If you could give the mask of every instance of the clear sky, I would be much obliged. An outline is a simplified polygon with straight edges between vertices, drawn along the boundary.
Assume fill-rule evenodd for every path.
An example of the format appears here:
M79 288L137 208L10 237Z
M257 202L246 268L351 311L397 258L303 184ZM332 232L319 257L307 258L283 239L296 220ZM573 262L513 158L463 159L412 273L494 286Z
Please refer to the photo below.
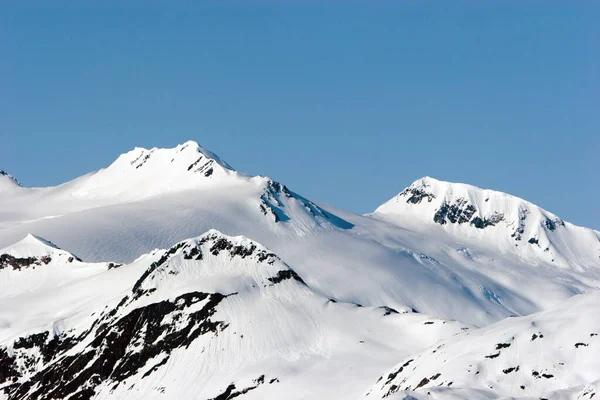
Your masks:
M143 2L57 2L4 1L0 3L0 167L15 175L25 186L55 185L110 164L120 154L136 147L172 147L192 138L245 173L269 175L307 197L361 213L369 212L423 175L509 192L527 199L575 223L600 229L600 1L455 1L337 2L333 1Z

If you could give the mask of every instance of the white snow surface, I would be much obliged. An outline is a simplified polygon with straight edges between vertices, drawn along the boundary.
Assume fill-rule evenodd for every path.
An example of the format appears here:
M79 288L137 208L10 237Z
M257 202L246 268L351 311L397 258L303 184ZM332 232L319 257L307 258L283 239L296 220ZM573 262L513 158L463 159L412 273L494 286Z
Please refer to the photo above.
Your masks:
M0 169L0 193L7 192L13 192L19 189L21 185L18 180L11 175L4 171Z
M17 339L46 330L48 337L87 332L89 342L95 335L94 321L115 323L134 309L174 299L194 291L235 295L220 301L212 318L229 326L215 336L202 336L189 345L191 350L174 349L170 358L146 379L141 370L113 391L107 386L98 387L94 398L178 398L214 399L235 381L237 390L257 386L243 394L241 398L360 398L379 376L399 361L464 328L516 321L512 316L523 316L549 309L570 312L561 307L573 295L596 292L600 286L600 232L570 224L551 213L515 196L465 185L439 181L428 177L419 179L373 213L363 216L309 200L267 177L243 175L193 141L169 149L133 149L104 169L55 187L23 188L4 172L0 178L0 246L9 246L0 253L19 258L33 257L38 261L27 268L0 267L0 345L12 350ZM251 246L278 255L273 266L238 257L215 256L198 242L207 235L221 237L244 248ZM131 301L135 283L166 252L175 242L202 248L207 257L193 262L174 255L167 264L172 273L155 270L143 283L156 291ZM271 286L264 280L290 265L306 284L290 278ZM467 380L463 386L492 398L498 393L513 397L508 388L488 391ZM453 398L478 398L471 392L451 391ZM280 384L252 383L264 374L267 380L279 378ZM90 347L85 340L67 354L74 354ZM252 336L255 340L236 342L242 330ZM82 261L40 237L46 238L81 257ZM382 316L384 305L401 313ZM40 360L33 370L49 366ZM125 306L116 306L126 296L130 297ZM569 388L591 381L586 377ZM116 315L108 316L109 310L117 308Z
M223 161L194 142L189 142L172 149L136 149L121 156L108 168L56 187L25 189L0 197L0 246L10 245L30 233L48 238L87 261L128 263L156 248L165 248L176 242L215 229L230 235L243 235L267 246L291 264L312 287L341 300L374 306L387 305L399 309L410 308L444 318L456 319L482 326L511 315L526 315L556 304L576 294L600 287L600 233L561 221L551 214L513 196L425 178L416 182L407 189L431 184L435 197L430 203L426 198L417 204L407 203L408 196L401 194L371 215L361 216L329 206L315 204L266 177L251 177L235 172ZM445 198L453 204L454 198L466 198L477 207L477 214L489 219L497 212L505 218L495 225L480 230L469 223L441 225L433 221L435 211ZM511 236L520 226L519 212L526 216L521 241ZM546 217L554 224L553 232L545 227ZM522 290L522 282L529 282L530 290ZM538 240L536 244L528 243L531 238ZM205 176L211 167L214 173Z
M6 389L8 398L35 399L66 398L78 395L86 388L94 388L94 398L126 399L179 398L212 399L225 392L232 383L239 390L254 386L243 398L354 398L383 370L415 349L423 349L440 339L460 332L465 326L457 322L437 320L435 325L425 324L433 318L417 313L399 313L387 308L371 308L335 301L313 290L298 277L281 259L259 244L241 236L231 237L212 230L201 236L183 241L166 250L156 250L132 263L57 288L5 299L0 314L0 343L8 353L19 358L19 376L0 385ZM46 361L42 356L54 338L75 341L74 347L58 353ZM209 304L211 299L202 299L203 294L225 295L207 321L193 314ZM182 307L173 313L163 306L162 313L135 312L166 301ZM167 349L165 343L177 343L177 339L165 339L169 335L184 332L179 339L193 336L196 331L203 331L195 340ZM93 384L100 364L110 371L100 384ZM41 345L23 345L32 335L45 335ZM124 372L126 360L140 359L133 373ZM72 373L73 360L91 355L90 359ZM127 320L137 321L131 337L129 330L121 328ZM41 376L60 375L60 382L52 384ZM112 334L99 345L95 344L107 329ZM125 353L114 365L110 364L111 355ZM219 324L214 333L208 327L211 322ZM153 337L159 324L163 332Z
M499 399L591 399L600 394L600 291L574 297L551 309L525 317L506 319L482 329L465 332L442 341L423 352L414 354L405 359L383 376L364 398L371 399Z
M42 238L29 234L24 239L6 248L0 250L0 255L7 255L24 260L27 265L20 268L5 265L4 260L0 260L0 302L20 294L29 294L42 292L46 288L61 287L69 282L85 278L107 270L109 263L84 263L78 257L59 248L52 243Z
M440 181L429 177L425 177L418 180L398 195L378 208L371 216L391 221L403 227L419 231L442 230L451 237L493 244L496 251L516 253L524 262L536 264L549 262L559 267L578 270L598 267L600 258L600 232L568 223L551 213L527 201L508 194L491 190L484 190L470 185ZM445 217L439 212L445 205L450 209ZM477 229L476 222L491 225ZM458 211L453 215L456 222L452 221L452 206ZM470 213L467 207L473 207Z

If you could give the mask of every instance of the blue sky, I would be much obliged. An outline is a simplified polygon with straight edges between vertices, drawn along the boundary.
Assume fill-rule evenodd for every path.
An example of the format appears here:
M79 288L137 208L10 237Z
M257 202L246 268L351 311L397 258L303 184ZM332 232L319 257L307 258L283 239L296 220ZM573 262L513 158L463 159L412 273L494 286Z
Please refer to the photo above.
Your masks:
M90 2L2 2L0 8L0 165L28 186L55 185L110 164L118 155L135 147L172 147L191 138L218 154L236 168L247 173L270 175L306 197L362 213L371 211L423 175L505 191L530 200L572 222L600 229L600 50L600 3L591 1L381 2L179 2Z

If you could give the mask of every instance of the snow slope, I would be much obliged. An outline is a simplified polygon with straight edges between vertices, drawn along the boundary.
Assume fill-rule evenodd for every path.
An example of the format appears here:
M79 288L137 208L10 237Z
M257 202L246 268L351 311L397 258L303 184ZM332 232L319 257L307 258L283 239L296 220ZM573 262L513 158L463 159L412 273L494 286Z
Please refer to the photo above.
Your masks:
M591 399L600 394L600 292L593 292L575 297L552 309L525 317L507 319L482 329L466 332L441 341L424 352L415 354L405 359L383 376L365 398L370 399L495 399L499 398L524 399Z
M21 239L30 232L47 237L86 260L128 263L156 248L163 248L189 237L195 237L213 228L230 235L243 235L264 244L292 264L310 286L330 297L367 306L390 306L400 310L412 308L427 314L482 326L512 315L526 315L557 304L573 295L600 288L599 232L564 223L548 213L511 196L494 193L501 200L487 200L486 191L451 183L421 202L395 201L401 211L384 213L385 206L372 215L362 216L310 201L269 178L260 176L252 177L235 172L221 159L191 141L172 149L136 150L121 156L108 168L56 187L27 189L0 197L0 245L8 245ZM448 191L462 197L463 188L469 192L481 218L489 220L483 230L475 226L473 213L468 223L436 223L433 219ZM512 213L513 204L526 204L529 211L520 241L511 236L515 229ZM503 220L493 226L488 223L494 212L503 212ZM554 222L554 230L544 226L545 216ZM530 282L530 290L522 291L522 282ZM449 222L453 217L452 211L444 216ZM534 236L539 243L527 243ZM205 176L211 167L214 173Z
M516 253L524 262L537 264L544 263L553 263L559 267L580 270L598 267L600 258L600 232L576 226L564 221L555 215L531 203L517 197L491 190L484 190L470 185L444 182L428 177L416 181L395 197L381 206L372 215L413 229L428 230L443 230L451 236L470 239L474 242L489 243L498 251Z
M75 198L86 200L101 199L118 199L119 202L137 200L154 195L195 187L205 187L230 184L241 176L216 155L200 147L197 143L190 141L171 149L149 149L137 148L120 156L109 167L88 176L84 179L73 182L69 187L70 194Z
M60 249L52 243L36 236L29 234L24 239L13 245L0 250L0 301L21 294L31 294L35 292L41 292L47 287L55 287L102 272L116 265L112 263L100 263L92 264L83 262L76 256Z
M0 170L0 193L7 192L13 192L17 190L21 187L20 183L11 175L6 172L2 170Z
M136 261L45 292L43 296L20 295L3 302L0 319L0 392L10 399L150 399L154 398L227 399L243 394L248 399L279 398L356 398L373 379L396 358L405 356L415 349L423 349L440 339L466 329L461 323L437 320L411 312L401 314L391 308L367 308L331 299L311 289L298 274L273 253L259 244L243 237L230 237L213 230L201 236L183 241L166 250L156 250ZM70 262L63 260L63 268Z

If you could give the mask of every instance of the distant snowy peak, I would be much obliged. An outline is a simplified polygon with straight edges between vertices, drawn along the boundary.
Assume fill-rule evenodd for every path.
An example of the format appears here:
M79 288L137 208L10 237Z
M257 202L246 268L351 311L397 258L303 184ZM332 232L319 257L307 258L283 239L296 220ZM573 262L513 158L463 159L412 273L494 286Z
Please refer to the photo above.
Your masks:
M159 194L205 186L212 186L234 182L243 175L234 170L223 160L213 153L203 148L193 141L189 141L174 148L167 149L151 148L153 149L137 148L118 157L110 166L95 173L81 178L76 181L72 195L77 198L95 198L120 197L126 200L133 200Z
M441 225L454 224L470 226L474 228L481 229L497 225L502 222L509 224L516 224L515 237L523 235L521 231L527 220L534 219L552 232L560 227L564 227L565 223L555 215L515 196L500 192L482 189L467 184L444 182L427 176L416 181L392 199L378 208L374 213L387 214L410 214Z
M154 196L161 195L192 189L204 189L211 190L212 194L223 193L234 187L244 189L243 193L255 198L259 203L255 211L260 212L275 223L293 220L304 228L325 222L343 228L350 227L348 223L326 212L312 202L292 192L284 185L264 176L248 176L234 170L230 165L215 154L201 147L195 141L189 141L171 149L151 149L137 148L122 155L108 167L93 174L76 179L70 187L70 195L76 199L91 200L114 199L119 202L139 200Z
M22 187L20 183L16 178L5 171L4 170L0 170L0 192L11 190Z
M0 253L5 254L10 254L16 257L28 257L45 255L55 253L62 250L53 243L42 238L29 233L27 236L20 241L10 246L0 250Z
M196 141L190 141L170 149L161 149L157 148L147 149L137 147L133 150L120 156L113 165L117 165L121 167L130 167L137 170L145 167L156 167L163 164L175 164L175 167L186 166L185 171L204 172L208 177L211 174L206 172L212 167L222 168L224 170L233 171L233 169L223 160L215 154L203 148Z
M138 148L121 156L110 166L91 177L87 183L99 181L110 183L110 188L106 188L109 192L121 184L123 176L127 177L126 184L119 191L122 197L146 197L150 195L164 194L172 191L206 187L213 188L218 186L247 185L258 191L259 211L275 223L295 220L296 225L301 225L300 230L316 224L326 223L342 228L349 228L350 224L325 211L314 203L291 191L284 185L265 176L250 176L239 173L217 155L201 147L195 141L189 141L172 149L146 149Z
M120 266L120 264L110 263L86 263L73 254L61 249L51 242L35 235L28 234L25 238L12 245L0 250L0 302L25 293L33 293L62 286L71 282L92 276Z
M33 220L41 218L53 218L89 209L147 200L158 197L167 198L172 201L179 196L201 200L206 204L213 203L219 208L225 204L237 203L235 207L239 210L249 208L252 215L270 224L286 226L300 234L307 232L318 226L325 226L346 229L353 225L327 212L309 200L291 191L284 185L264 176L251 176L238 172L217 155L203 148L193 141L189 141L173 148L165 149L154 148L150 149L136 148L119 156L112 164L105 168L54 187L6 191L7 195L0 199L6 201L1 213L8 215L19 215L25 207ZM0 192L11 183L7 174L0 177ZM29 200L33 205L25 206L23 200Z
M479 188L465 184L440 181L430 177L425 177L416 181L396 196L379 207L372 215L410 228L423 229L434 226L461 237L486 238L495 246L509 249L520 246L534 250L550 262L577 258L585 264L598 266L600 254L600 232L567 223L555 215L523 199L501 192Z
M70 263L81 260L74 255L59 248L51 242L31 234L28 234L24 239L10 246L0 250L0 270L7 268L9 269L18 270L49 264L57 261Z

